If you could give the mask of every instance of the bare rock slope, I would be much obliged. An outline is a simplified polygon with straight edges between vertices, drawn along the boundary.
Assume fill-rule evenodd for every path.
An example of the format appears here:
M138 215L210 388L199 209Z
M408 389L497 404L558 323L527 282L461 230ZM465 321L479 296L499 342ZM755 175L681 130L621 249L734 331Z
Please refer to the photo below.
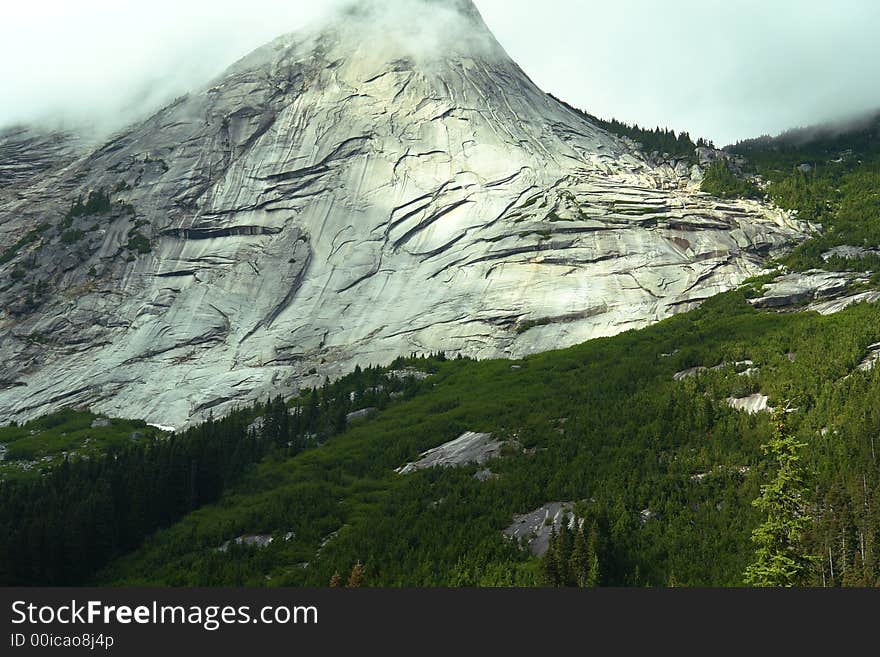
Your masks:
M420 3L419 21L397 26L378 2L362 2L314 32L284 36L248 56L205 89L192 93L86 155L41 169L41 176L0 178L0 334L0 422L25 419L67 405L90 405L94 410L177 426L277 389L297 389L362 364L386 362L403 353L443 350L479 357L515 357L640 327L686 309L758 272L763 259L800 238L806 227L754 202L721 202L688 189L689 175L650 164L624 143L569 111L539 90L499 46L469 1L409 0ZM87 202L89 190L107 191L111 205Z

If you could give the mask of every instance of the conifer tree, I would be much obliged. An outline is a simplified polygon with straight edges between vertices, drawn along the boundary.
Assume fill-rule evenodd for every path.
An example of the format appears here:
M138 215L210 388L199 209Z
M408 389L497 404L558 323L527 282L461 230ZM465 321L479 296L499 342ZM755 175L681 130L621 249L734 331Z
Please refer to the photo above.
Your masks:
M788 587L805 584L814 560L805 552L804 535L813 523L807 509L804 475L800 463L800 452L806 444L798 442L788 429L783 411L777 411L773 418L773 435L769 442L761 447L776 463L776 471L772 480L761 487L761 494L752 502L763 514L765 520L752 532L752 540L756 547L755 560L745 570L745 583L753 586Z
M569 561L570 562L573 545L573 538L570 526L570 520L567 513L563 513L560 527L557 539L555 554L558 573L557 574L558 586L567 586L570 581Z
M597 523L594 521L590 531L588 542L589 566L589 571L584 586L589 587L594 587L599 586L601 574L599 559L599 531Z
M570 575L572 584L579 587L586 587L590 576L590 566L591 558L587 538L585 533L586 523L578 530L576 521L575 525L576 531L570 563Z
M547 550L541 560L541 573L545 584L549 586L559 586L559 570L557 560L557 547L558 539L555 527L554 525L551 531Z

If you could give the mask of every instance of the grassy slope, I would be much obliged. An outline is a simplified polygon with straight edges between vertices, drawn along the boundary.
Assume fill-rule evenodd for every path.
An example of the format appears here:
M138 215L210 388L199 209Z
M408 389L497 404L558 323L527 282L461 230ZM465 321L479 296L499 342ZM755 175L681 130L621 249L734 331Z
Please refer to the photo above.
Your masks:
M880 307L860 305L836 316L756 313L737 292L714 298L701 309L645 329L526 359L516 371L508 361L451 361L442 365L429 392L386 409L374 419L352 427L323 447L289 459L261 464L218 503L197 511L148 540L140 550L112 564L99 579L106 583L189 585L244 584L325 585L334 571L346 572L357 559L366 564L368 585L537 584L536 562L500 535L513 516L554 500L585 500L581 511L601 521L606 542L602 566L605 584L642 584L737 585L750 555L749 533L757 518L749 502L756 496L763 474L758 446L768 435L767 420L729 410L724 398L760 390L771 395L771 404L792 398L801 410L792 418L799 435L809 443L809 462L818 491L863 473L869 434L880 429L880 374L852 373L870 344L880 340ZM473 478L476 467L398 475L392 469L466 430L490 431L501 437L515 437L534 454L513 450L490 466L501 477L482 483ZM757 378L742 377L729 369L674 383L672 373L694 365L714 365L748 358L761 368ZM296 536L263 549L235 549L222 553L212 549L238 534L294 531ZM645 507L660 515L642 526L637 519ZM867 474L871 488L877 485L876 467ZM712 472L700 482L691 475Z
M0 461L0 479L34 477L61 462L67 454L85 456L103 453L110 448L121 446L135 439L140 440L161 436L163 432L153 427L148 427L144 421L116 419L109 420L110 426L92 427L92 423L100 417L91 413L66 409L57 413L37 419L20 426L0 427L0 442L6 449L5 460Z

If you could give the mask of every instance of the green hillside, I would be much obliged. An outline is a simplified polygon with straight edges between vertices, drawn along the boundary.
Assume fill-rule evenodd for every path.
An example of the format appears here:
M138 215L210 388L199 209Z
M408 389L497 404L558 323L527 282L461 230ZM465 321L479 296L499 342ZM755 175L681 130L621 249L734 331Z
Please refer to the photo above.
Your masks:
M97 579L105 583L212 585L223 584L326 585L335 571L345 573L360 560L370 586L541 584L536 561L501 535L513 516L554 500L582 501L580 515L596 522L601 532L601 584L612 585L738 585L752 556L749 534L759 520L751 504L768 473L758 447L769 435L768 416L733 411L724 400L762 390L776 405L788 400L799 409L790 419L798 437L808 444L807 458L816 524L810 536L810 552L835 559L837 583L875 583L880 573L880 483L872 439L880 429L880 373L854 372L869 345L880 340L880 308L864 304L834 316L760 314L746 305L738 292L716 298L702 309L646 329L517 362L442 362L425 391L330 440L326 445L288 459L270 459L248 473L218 503L199 510L149 539L142 548L110 565ZM521 443L489 466L498 478L481 482L474 478L477 466L398 475L393 469L467 430L489 432ZM761 369L755 376L742 376L731 366L674 382L673 373L694 366L737 362L749 359ZM225 540L256 533L280 537L267 547L216 551ZM642 524L639 513L646 508L656 515Z
M46 463L0 483L0 584L270 585L325 586L356 569L368 586L465 586L581 584L615 586L738 586L756 555L750 534L765 518L753 503L776 474L773 456L761 450L773 432L770 413L735 410L730 402L760 393L785 413L792 444L801 443L804 486L789 514L809 527L797 545L813 566L803 584L880 586L880 367L869 368L867 358L880 340L880 304L858 304L836 314L759 311L746 302L776 275L769 274L655 326L516 361L411 356L382 367L368 366L293 399L271 399L171 436L119 419L93 426L96 416L68 410L23 427L0 428L0 441L8 450L4 470L43 458ZM747 158L746 177L714 171L720 195L762 195L823 228L774 266L800 271L816 267L877 273L880 242L880 152L873 123L860 132L802 132L738 144L729 151ZM586 530L553 537L551 553L590 567L574 578L559 575L559 563L543 562L503 534L515 517L554 502L570 502ZM396 469L466 432L485 432L505 444L488 464L397 473ZM856 255L822 257L838 246L857 247ZM861 286L878 286L877 275Z
M783 208L797 211L798 218L821 225L821 230L811 239L798 246L781 264L800 271L817 268L840 270L880 271L880 243L880 113L849 126L829 125L793 130L774 138L766 137L744 141L727 148L729 152L746 158L748 171L763 182L763 197ZM710 178L708 191L728 191L737 196L753 196L754 184L740 180L718 185L717 175ZM844 258L833 254L828 256L832 249L841 246L858 247L862 252L855 252Z
M754 311L738 291L716 297L699 310L664 321L653 327L518 361L421 360L407 362L434 373L423 381L408 380L404 395L386 395L376 414L337 433L323 421L353 407L372 386L367 377L388 379L387 370L366 369L297 401L317 417L306 435L328 438L294 446L286 439L303 433L303 427L269 428L257 442L246 427L257 411L270 420L284 416L274 404L235 415L112 460L116 465L75 463L26 492L26 482L0 488L6 579L19 583L23 572L41 582L41 570L20 565L53 535L54 581L175 585L326 585L335 572L347 573L358 560L365 566L367 585L535 585L543 583L538 561L501 534L514 516L555 500L579 501L578 514L599 529L600 585L739 585L753 552L749 535L760 519L751 503L770 474L768 461L758 448L770 436L769 415L734 411L725 400L762 391L774 406L788 402L799 409L788 418L795 433L805 444L814 525L808 536L809 553L823 556L812 579L839 584L874 584L880 555L880 487L874 441L880 429L880 373L857 370L870 345L880 340L880 307L863 304L826 318L812 313L782 314ZM475 466L397 474L394 469L470 429L517 441L488 466L498 477L479 482ZM132 552L109 563L76 561L77 536L93 525L115 527L102 540L150 514L159 530ZM189 500L189 456L180 494L152 495L150 484L171 477L174 450L195 453L195 442L214 449L202 455L197 499ZM121 491L112 510L99 503L101 487L134 485L139 480L141 506L126 505ZM265 547L227 542L248 535L271 535L276 539ZM675 382L672 375L688 367L727 365ZM141 541L136 532L104 553L107 560ZM47 525L47 505L67 509ZM750 376L733 363L754 361ZM830 551L835 570L833 582L826 561ZM209 480L213 470L224 473L222 480Z

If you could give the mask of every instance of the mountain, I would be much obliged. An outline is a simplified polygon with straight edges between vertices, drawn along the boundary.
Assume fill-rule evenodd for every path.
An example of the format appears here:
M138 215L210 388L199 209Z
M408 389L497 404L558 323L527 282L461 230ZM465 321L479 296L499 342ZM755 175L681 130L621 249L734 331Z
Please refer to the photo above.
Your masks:
M379 2L357 2L316 30L281 37L243 58L218 79L86 153L61 149L43 136L26 149L14 135L2 146L24 174L0 176L0 421L25 420L71 405L177 427L278 391L292 393L368 363L387 363L402 354L442 351L480 358L516 357L641 327L687 309L759 272L766 257L780 253L810 232L810 225L755 201L719 201L695 190L689 166L657 166L618 138L544 94L505 53L468 0L408 0L409 12L392 12Z

